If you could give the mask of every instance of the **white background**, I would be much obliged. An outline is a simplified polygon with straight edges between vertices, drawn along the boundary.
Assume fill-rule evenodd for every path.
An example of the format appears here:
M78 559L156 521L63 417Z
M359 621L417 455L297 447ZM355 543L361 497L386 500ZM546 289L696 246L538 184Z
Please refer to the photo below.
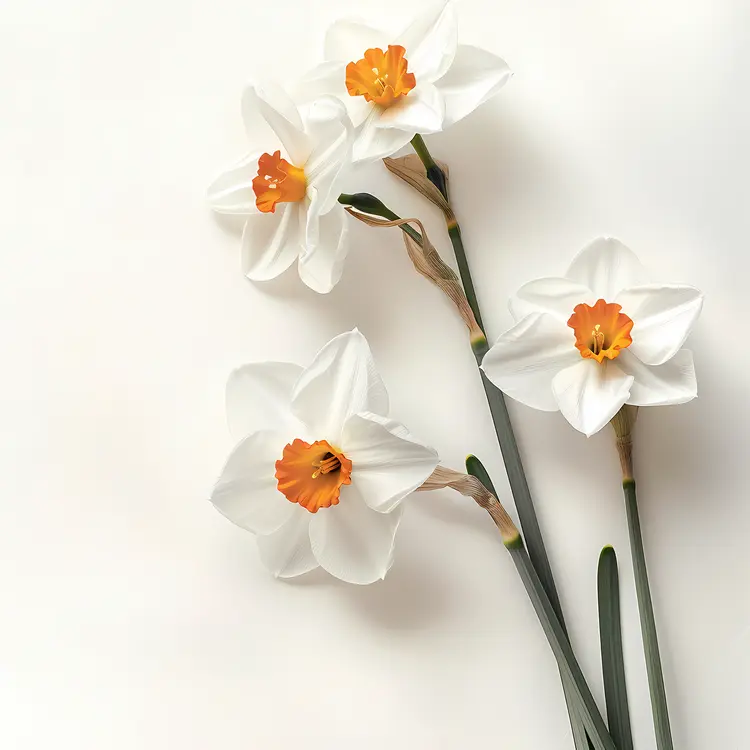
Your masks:
M555 664L519 580L486 515L459 496L441 492L412 499L399 536L396 563L385 582L367 588L348 587L317 573L293 583L276 582L261 568L252 536L229 524L205 500L229 448L222 389L230 368L258 358L306 362L330 337L356 325L367 335L392 396L393 413L458 469L468 451L483 456L505 501L509 495L490 420L461 323L443 299L410 268L397 233L352 226L353 245L343 281L325 298L304 288L294 273L257 287L240 275L237 228L215 221L204 204L208 179L244 152L238 100L243 83L259 72L287 80L319 61L326 24L352 13L397 30L424 2L352 0L4 0L0 13L0 306L2 357L0 400L0 746L9 750L161 750L331 748L570 750L572 744ZM676 745L681 750L745 749L750 611L746 541L750 527L747 470L750 353L747 314L750 49L746 0L465 0L460 6L462 39L505 56L516 75L496 99L429 144L450 165L452 190L491 338L508 326L507 297L530 277L562 273L576 251L599 233L619 236L666 280L699 284L708 300L691 342L699 374L700 399L686 406L641 411L636 450L642 516ZM587 441L559 417L510 405L577 653L601 704L594 568L602 545L612 542L619 552L630 699L638 750L654 748L616 454L608 430ZM451 251L437 213L376 165L361 171L351 189L376 192L402 215L421 215L446 258Z

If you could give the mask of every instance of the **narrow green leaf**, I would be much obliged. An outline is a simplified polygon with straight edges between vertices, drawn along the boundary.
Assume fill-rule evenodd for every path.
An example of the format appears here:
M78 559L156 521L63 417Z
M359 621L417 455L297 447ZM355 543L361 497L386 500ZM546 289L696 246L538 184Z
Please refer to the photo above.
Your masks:
M569 686L573 697L576 703L577 713L582 722L595 750L617 750L604 722L567 638L561 626L525 548L520 546L509 550L555 656L565 684Z
M653 607L649 583L637 504L635 482L631 479L626 479L623 484L630 538L631 549L644 650L647 670L656 740L658 750L674 750L670 724Z
M570 677L564 670L560 670L563 691L570 720L572 734L574 740L575 750L587 750L594 747L587 735L580 709L577 704L576 691ZM473 455L468 455L465 464L468 473L479 479L490 492L497 497L497 493L490 476L480 459ZM567 633L560 613L558 617L562 631L567 639Z
M618 569L615 551L611 546L606 546L601 552L598 569L598 598L601 653L608 722L610 734L618 750L633 750L633 744L624 668L621 625Z
M575 691L572 685L569 677L560 672L564 696L569 717L575 750L593 750L593 745L589 739L579 710L576 703Z

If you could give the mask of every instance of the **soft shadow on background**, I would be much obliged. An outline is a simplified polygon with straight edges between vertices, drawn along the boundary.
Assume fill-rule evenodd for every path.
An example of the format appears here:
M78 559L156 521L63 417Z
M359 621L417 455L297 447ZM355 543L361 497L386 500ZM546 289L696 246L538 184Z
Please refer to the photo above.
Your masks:
M223 415L226 373L243 362L266 359L307 363L329 338L357 325L367 336L391 397L392 413L457 469L469 452L482 458L509 507L507 482L464 327L448 304L411 268L396 230L373 230L351 222L352 248L340 286L324 298L304 288L293 270L269 284L253 285L240 272L240 225L217 221L204 202L208 181L247 149L238 106L242 86L262 68L289 80L319 60L326 23L352 13L394 23L404 16L403 2L384 0L374 9L348 0L286 1L282 19L277 6L240 0L83 3L6 1L0 9L0 44L5 112L0 124L3 350L0 452L0 580L8 607L0 625L0 746L21 750L265 748L435 748L506 746L518 750L572 750L555 662L492 525L467 499L440 492L411 500L397 540L396 562L386 581L364 589L342 586L320 572L288 584L273 580L259 564L254 539L218 515L206 499L231 445ZM618 235L663 279L700 285L708 302L689 344L695 353L701 395L685 407L644 410L637 428L636 458L642 519L676 741L681 750L737 747L745 732L750 604L746 583L747 477L750 351L743 344L747 283L748 8L741 0L540 2L462 0L462 40L504 55L516 74L497 98L428 144L450 166L451 186L490 339L508 326L507 297L532 276L562 274L575 253L596 235ZM607 432L588 439L573 433L561 417L509 403L575 648L597 698L602 701L596 612L595 565L603 544L614 544L620 561L627 674L638 748L654 749L616 454ZM353 178L347 189L372 191L403 216L419 216L444 258L453 261L441 216L375 163Z

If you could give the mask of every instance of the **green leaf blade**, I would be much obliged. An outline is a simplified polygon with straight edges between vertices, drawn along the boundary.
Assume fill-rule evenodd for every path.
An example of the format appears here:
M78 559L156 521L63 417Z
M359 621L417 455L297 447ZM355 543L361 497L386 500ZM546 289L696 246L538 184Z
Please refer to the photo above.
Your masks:
M575 750L593 750L594 746L588 737L582 716L582 710L578 705L575 686L565 671L561 669L560 673L564 696L570 720L572 734L574 742ZM490 492L497 497L497 493L491 478L483 464L475 455L470 454L466 457L465 464L467 472L481 481ZM561 614L555 610L563 633L567 636L564 624L561 620ZM549 599L549 593L542 582L542 586ZM519 544L523 547L523 542L519 538Z
M610 545L602 550L599 560L597 582L602 666L609 728L610 734L618 750L633 750L633 743L625 676L622 641L618 570L616 552Z
M577 713L595 750L617 750L588 686L565 633L562 628L537 573L532 564L525 547L521 546L509 550L557 661L564 682L569 688L577 709Z

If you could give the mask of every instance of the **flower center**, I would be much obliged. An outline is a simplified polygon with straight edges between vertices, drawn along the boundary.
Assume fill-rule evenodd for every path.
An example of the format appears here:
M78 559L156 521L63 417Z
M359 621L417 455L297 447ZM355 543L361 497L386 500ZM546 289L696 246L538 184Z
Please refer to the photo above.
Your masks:
M256 205L261 212L275 212L276 203L287 202L297 202L303 199L306 193L306 179L304 169L296 167L282 158L279 150L272 154L264 153L258 160L258 175L253 179L252 184L256 199Z
M594 359L601 364L605 358L612 360L616 358L622 349L627 348L633 342L630 333L634 324L628 316L621 312L621 305L614 303L608 303L600 298L593 307L586 304L580 304L575 307L573 314L568 321L568 326L574 330L576 341L575 345L582 357Z
M386 52L379 48L367 49L363 58L356 62L350 62L346 68L346 86L350 96L363 96L366 100L387 108L409 93L416 85L415 75L407 72L408 64L405 58L405 48L398 45L389 45Z
M340 489L342 485L351 483L352 462L324 440L310 444L300 439L295 439L292 443L286 444L281 458L275 465L279 491L290 501L298 503L312 513L316 513L320 508L326 508L339 503Z

